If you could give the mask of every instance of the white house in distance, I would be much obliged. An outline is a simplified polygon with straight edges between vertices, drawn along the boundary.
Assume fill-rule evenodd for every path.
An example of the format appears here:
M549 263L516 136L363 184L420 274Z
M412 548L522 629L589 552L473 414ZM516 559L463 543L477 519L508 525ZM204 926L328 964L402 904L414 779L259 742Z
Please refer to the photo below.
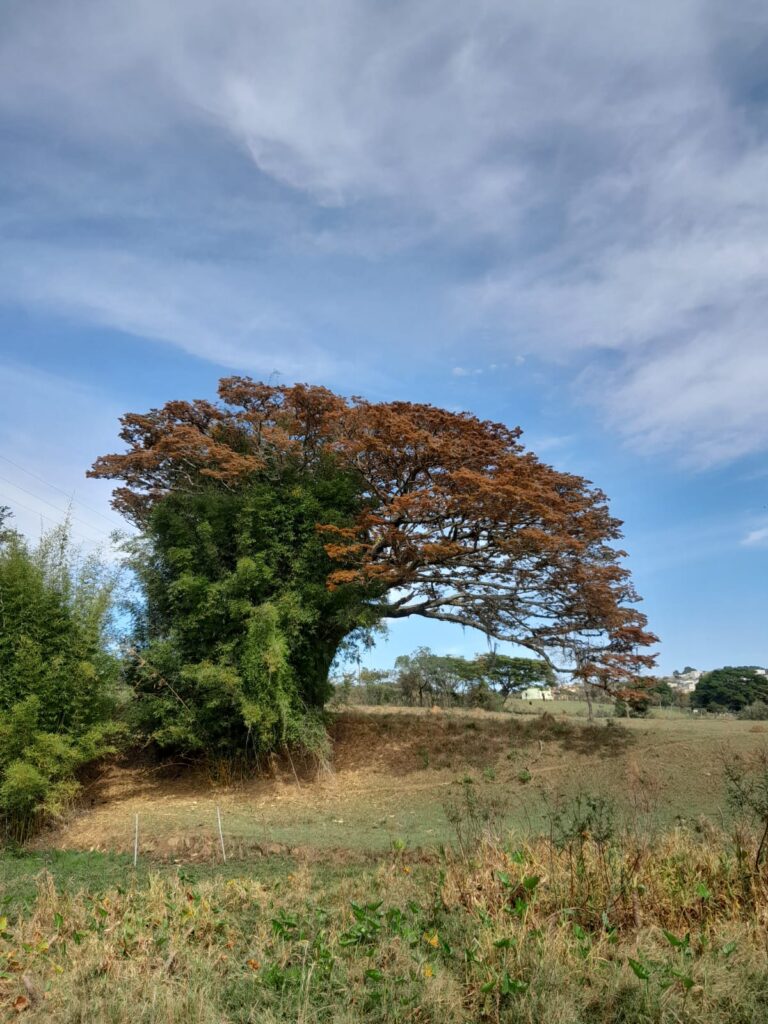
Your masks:
M694 691L698 682L703 674L703 671L687 667L681 672L675 671L669 681L670 685L680 693L689 694Z
M517 693L518 698L522 700L553 700L554 698L551 689L541 686L531 686Z
M675 671L667 680L671 687L679 693L686 694L690 694L695 690L698 683L705 672L700 670L687 667L680 671ZM760 668L755 667L755 671L763 675L768 675L768 669Z

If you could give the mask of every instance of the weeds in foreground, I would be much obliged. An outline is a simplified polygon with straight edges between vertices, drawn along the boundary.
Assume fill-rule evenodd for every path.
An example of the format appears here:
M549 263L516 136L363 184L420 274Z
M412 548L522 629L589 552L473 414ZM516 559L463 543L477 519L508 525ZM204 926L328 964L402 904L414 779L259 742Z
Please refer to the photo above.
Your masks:
M3 1009L32 1021L66 1024L305 1022L515 1022L559 1024L705 1024L753 1024L768 1017L768 980L765 969L765 926L768 921L768 878L753 873L746 898L740 863L727 836L707 836L680 830L652 841L616 830L608 808L584 801L563 817L558 835L526 844L499 841L485 822L472 843L445 852L437 865L405 863L398 850L379 868L332 876L321 865L288 869L266 885L250 876L244 865L242 877L197 880L186 872L71 893L59 889L51 875L41 874L32 907L8 908L0 922L0 988Z
M758 873L768 850L768 750L760 750L748 758L737 756L726 758L724 768L728 799L731 808L735 813L734 844L748 882L751 872ZM749 836L757 828L757 839L751 859L750 871Z

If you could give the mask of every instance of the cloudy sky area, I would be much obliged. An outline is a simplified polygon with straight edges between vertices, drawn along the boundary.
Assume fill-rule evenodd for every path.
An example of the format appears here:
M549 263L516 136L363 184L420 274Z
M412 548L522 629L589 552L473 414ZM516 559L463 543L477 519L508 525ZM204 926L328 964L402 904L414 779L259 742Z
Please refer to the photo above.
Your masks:
M74 499L75 533L91 544L110 531L108 488L82 478L93 457L115 447L116 417L172 398L210 395L223 372L313 382L379 399L401 397L461 408L523 426L528 443L556 466L585 474L606 490L626 527L626 544L651 625L662 636L661 668L767 662L765 581L768 560L768 9L764 2L572 0L310 0L4 0L0 18L0 496L31 534ZM409 621L368 659L381 664L421 642L472 654L480 640L445 627Z

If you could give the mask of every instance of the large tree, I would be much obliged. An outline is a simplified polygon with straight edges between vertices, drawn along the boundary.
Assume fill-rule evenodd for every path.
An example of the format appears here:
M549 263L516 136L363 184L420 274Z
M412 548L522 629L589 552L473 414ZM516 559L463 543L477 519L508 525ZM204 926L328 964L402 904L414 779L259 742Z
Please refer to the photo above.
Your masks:
M555 682L555 674L550 664L544 660L502 655L495 652L478 655L475 660L477 674L493 689L498 690L505 698L515 693L534 685L552 686Z
M161 408L123 417L121 436L128 450L98 458L90 475L124 481L114 494L114 506L138 526L146 542L143 566L149 586L144 645L166 644L161 668L141 656L157 676L154 691L174 700L163 673L196 681L186 688L196 700L213 663L232 674L228 686L252 731L253 692L264 696L284 686L288 704L322 704L329 665L346 636L382 620L416 615L476 628L494 639L520 644L546 660L605 687L626 688L653 659L647 649L653 642L619 549L620 522L611 516L605 495L581 477L552 469L521 445L519 429L422 404L346 399L320 387L270 385L234 376L220 381L218 401L170 402ZM275 709L260 742L266 743L282 713ZM192 703L179 691L177 704Z
M691 703L695 707L713 710L722 709L738 711L756 701L768 701L768 678L765 671L752 666L742 667L728 666L702 674L691 696Z

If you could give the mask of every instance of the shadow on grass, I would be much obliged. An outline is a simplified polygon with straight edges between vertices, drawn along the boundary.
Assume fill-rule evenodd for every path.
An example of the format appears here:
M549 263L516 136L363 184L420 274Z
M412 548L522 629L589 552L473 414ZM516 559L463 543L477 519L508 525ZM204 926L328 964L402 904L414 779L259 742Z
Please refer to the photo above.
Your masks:
M636 741L636 736L622 725L611 719L606 720L605 724L590 723L582 724L556 717L545 712L532 721L523 723L514 722L513 735L520 741L558 741L565 750L586 755L599 754L605 756L618 756Z
M610 721L603 725L589 725L581 727L574 735L563 742L564 749L586 754L599 754L605 756L618 756L637 741L636 735L628 730L623 726L615 724Z
M352 712L338 716L331 727L335 751L334 763L337 769L351 769L375 766L395 774L405 774L429 768L485 767L492 764L510 748L522 748L537 742L541 744L557 743L565 750L586 755L618 756L636 741L636 736L622 725L609 718L604 724L582 723L545 713L533 716L481 718L473 719L442 714L411 716L400 714L371 716Z

